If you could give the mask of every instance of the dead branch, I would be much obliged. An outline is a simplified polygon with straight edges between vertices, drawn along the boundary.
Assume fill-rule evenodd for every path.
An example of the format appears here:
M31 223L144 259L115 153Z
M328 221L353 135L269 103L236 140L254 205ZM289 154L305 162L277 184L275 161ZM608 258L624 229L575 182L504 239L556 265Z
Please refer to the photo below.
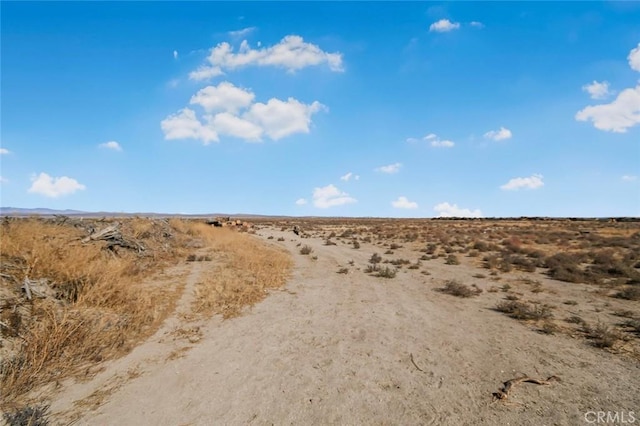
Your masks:
M503 383L502 389L492 394L494 402L501 400L506 400L514 386L521 383L532 383L540 385L549 385L553 381L560 381L560 377L553 375L546 379L537 379L526 376L521 377L512 379L507 381Z

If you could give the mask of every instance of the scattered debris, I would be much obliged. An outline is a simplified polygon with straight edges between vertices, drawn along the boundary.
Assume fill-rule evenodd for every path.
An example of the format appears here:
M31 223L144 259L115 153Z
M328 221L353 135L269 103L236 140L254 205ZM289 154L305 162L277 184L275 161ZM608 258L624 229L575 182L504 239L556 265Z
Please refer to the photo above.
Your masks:
M540 385L549 385L553 381L560 381L560 377L553 375L546 379L536 379L525 375L525 376L509 380L503 383L502 389L498 391L493 393L493 402L501 400L506 400L508 397L510 392L515 385L522 383L532 383Z

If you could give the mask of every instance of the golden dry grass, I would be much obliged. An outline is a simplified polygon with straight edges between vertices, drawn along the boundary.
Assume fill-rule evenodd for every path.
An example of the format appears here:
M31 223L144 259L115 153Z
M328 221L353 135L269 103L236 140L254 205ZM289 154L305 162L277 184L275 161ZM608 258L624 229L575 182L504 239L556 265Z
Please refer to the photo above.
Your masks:
M4 297L1 303L2 335L8 340L13 336L14 352L5 352L0 360L0 378L2 385L2 401L7 403L43 384L85 371L87 365L125 353L140 339L150 334L172 309L176 288L160 288L150 291L143 281L171 261L175 262L184 250L180 247L186 240L186 235L163 222L139 219L130 220L122 225L123 232L143 242L147 249L143 256L131 251L121 250L116 254L102 249L103 245L99 242L84 244L79 240L87 234L85 229L36 219L5 221L2 226L2 244L0 251L2 262L2 279L0 289ZM26 278L33 280L45 280L55 297L27 301L20 294L20 287Z
M286 252L277 248L266 246L250 236L245 234L241 234L225 228L209 228L202 231L213 251L218 254L217 258L219 262L213 272L207 275L201 282L196 285L196 295L193 308L195 312L208 316L219 313L226 319L239 315L243 307L253 305L267 296L268 290L282 286L289 276L292 266L291 258Z

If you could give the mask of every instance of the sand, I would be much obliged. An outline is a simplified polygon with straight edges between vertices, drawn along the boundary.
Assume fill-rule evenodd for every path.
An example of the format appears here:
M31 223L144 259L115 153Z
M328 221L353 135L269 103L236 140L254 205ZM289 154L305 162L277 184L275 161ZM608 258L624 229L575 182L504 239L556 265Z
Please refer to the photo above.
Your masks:
M195 283L209 268L204 262L180 265L187 270L185 291L176 313L157 334L125 357L111 363L89 382L64 385L56 391L52 404L55 421L63 424L73 420L79 425L201 425L222 424L237 425L364 424L548 425L587 424L585 414L595 410L640 415L640 363L634 358L592 347L585 339L539 333L530 325L518 322L492 309L505 294L486 292L497 282L472 277L480 271L466 259L458 266L445 265L442 258L423 263L432 275L402 268L394 279L374 278L363 271L371 254L382 249L366 243L357 251L345 243L325 247L323 238L299 238L289 231L262 229L257 237L290 250L295 261L294 273L287 285L234 319L188 320L189 305ZM546 290L538 296L555 303L570 298L579 304L570 308L588 320L594 313L593 287L541 279ZM522 374L543 379L556 374L562 380L548 385L520 384L511 391L507 401L492 402L492 393L498 391L504 382ZM477 297L462 299L436 291L448 278L475 284L485 292ZM297 245L302 242L314 248L311 256L300 255ZM394 256L415 259L417 254L401 248ZM342 267L350 268L347 274L336 273Z

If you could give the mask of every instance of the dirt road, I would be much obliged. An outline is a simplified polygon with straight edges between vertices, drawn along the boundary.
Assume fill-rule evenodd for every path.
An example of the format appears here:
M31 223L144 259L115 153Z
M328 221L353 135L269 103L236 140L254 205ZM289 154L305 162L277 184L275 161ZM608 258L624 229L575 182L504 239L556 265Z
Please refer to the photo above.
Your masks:
M636 361L589 346L581 339L540 333L491 309L503 295L485 292L476 298L462 299L435 291L446 279L455 278L487 290L489 281L472 277L478 270L467 265L450 266L437 259L427 263L431 276L403 268L393 280L370 276L363 271L371 254L381 248L365 244L358 251L347 245L325 246L320 238L301 239L290 232L262 229L260 238L291 250L296 262L291 282L236 319L185 323L178 314L153 338L126 357L111 364L91 382L74 385L61 391L51 407L61 421L76 419L78 424L125 425L293 424L442 424L471 425L486 424L517 425L588 424L583 417L589 411L635 412L640 418L640 365ZM524 374L543 379L555 374L562 379L549 385L519 384L510 394L507 402L492 403L492 395L505 381ZM178 311L187 309L192 287L207 266L191 263L184 295ZM297 244L301 242L314 248L310 256L299 255ZM571 290L581 304L584 298L578 290ZM343 266L350 270L345 274L336 273ZM275 242L281 235L287 241Z

